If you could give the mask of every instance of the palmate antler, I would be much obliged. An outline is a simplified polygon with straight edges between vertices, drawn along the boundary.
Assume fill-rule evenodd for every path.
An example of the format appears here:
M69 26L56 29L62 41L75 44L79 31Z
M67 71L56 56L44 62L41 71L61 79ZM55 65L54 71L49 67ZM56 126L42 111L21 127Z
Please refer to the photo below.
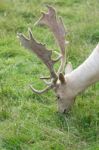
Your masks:
M56 14L56 12L54 8L50 6L46 5L48 9L48 13L46 13L42 12L42 16L41 17L35 24L42 25L43 25L43 24L48 26L51 32L53 32L54 35L60 48L62 57L61 60L61 64L59 68L58 73L63 72L64 70L64 66L66 61L65 50L66 44L68 44L68 41L65 40L66 33L64 25L60 16L59 19Z
M57 18L55 9L49 6L47 6L48 8L48 13L43 13L43 15L39 20L37 23L38 24L44 24L48 26L53 33L56 38L57 41L59 45L61 51L61 55L55 60L53 60L51 59L52 51L47 49L45 46L40 43L39 43L33 38L31 30L29 28L29 39L24 36L23 34L19 33L18 32L18 36L22 45L27 49L29 49L33 51L43 62L46 65L50 72L51 83L44 90L40 91L39 91L35 89L31 86L30 86L33 92L40 94L45 92L54 87L55 84L58 78L59 73L63 71L66 60L65 62L65 47L67 42L65 40L65 29L62 20L59 18ZM61 64L57 73L55 72L54 68L54 64L58 61L60 60L61 58ZM41 79L46 79L46 77L45 77Z
M44 63L46 65L50 72L50 74L52 81L50 85L48 87L41 91L39 91L35 89L31 86L29 87L31 88L33 92L40 94L45 92L46 91L47 91L53 87L53 83L54 83L56 82L58 77L57 76L57 75L54 70L54 64L61 58L59 57L55 60L53 60L51 59L52 51L47 49L44 44L43 46L41 43L39 43L33 38L31 30L29 28L29 39L26 38L23 34L19 33L18 32L18 36L22 45L27 49L29 49L33 51ZM46 79L46 77L42 78L40 79Z

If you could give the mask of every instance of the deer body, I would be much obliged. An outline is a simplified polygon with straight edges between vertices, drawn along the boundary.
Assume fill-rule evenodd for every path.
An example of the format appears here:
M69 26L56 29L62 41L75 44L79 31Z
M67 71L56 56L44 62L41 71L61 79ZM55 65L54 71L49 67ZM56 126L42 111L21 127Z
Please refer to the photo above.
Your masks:
M40 43L37 42L32 35L32 33L30 29L29 32L29 38L26 38L23 34L19 33L18 36L22 45L27 49L29 49L38 56L47 67L48 68L50 73L50 77L49 78L47 77L39 78L42 79L47 85L47 86L44 90L40 91L39 91L35 89L31 86L32 91L38 94L41 94L49 90L49 89L53 89L55 92L57 99L58 105L58 109L60 113L66 112L70 109L77 95L84 90L89 86L99 81L99 43L93 51L91 55L85 60L85 62L80 65L80 66L73 70L72 67L72 66L69 62L66 66L65 72L65 76L63 73L66 60L65 53L65 48L68 42L68 41L65 40L65 36L66 34L63 22L62 22L61 18L57 17L56 12L54 8L50 6L47 6L48 10L48 12L46 13L42 13L42 15L41 17L36 24L42 25L43 24L49 27L49 28L53 33L55 37L60 48L60 52L61 54L56 60L52 60L51 55L52 55L52 51L49 51L45 46ZM54 68L54 64L61 59L61 64L57 72L55 72ZM50 82L45 81L50 78Z
M84 63L83 63L77 68L70 73L71 74L65 75L65 78L67 78L69 83L70 86L71 84L71 87L75 95L79 95L77 94L81 92L84 90L89 86L99 81L99 44L98 44L91 54L85 61Z

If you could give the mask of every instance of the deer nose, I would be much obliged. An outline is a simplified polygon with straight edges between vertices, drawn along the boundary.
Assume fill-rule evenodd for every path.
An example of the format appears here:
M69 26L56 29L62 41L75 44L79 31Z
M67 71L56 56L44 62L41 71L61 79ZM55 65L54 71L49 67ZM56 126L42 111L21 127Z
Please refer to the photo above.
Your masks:
M67 109L64 109L63 114L67 113Z

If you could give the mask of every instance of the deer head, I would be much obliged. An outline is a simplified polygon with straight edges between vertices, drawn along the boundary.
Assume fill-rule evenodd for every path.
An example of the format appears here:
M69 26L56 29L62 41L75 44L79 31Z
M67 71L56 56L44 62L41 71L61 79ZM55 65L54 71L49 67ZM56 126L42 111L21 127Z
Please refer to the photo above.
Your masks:
M67 63L66 68L65 66L66 60L66 56L65 49L68 43L69 42L65 40L66 33L64 25L61 18L57 17L56 12L54 8L50 6L47 6L48 10L48 12L46 13L42 13L42 15L40 19L36 22L36 24L48 26L51 32L53 33L60 48L60 53L57 59L54 60L51 58L52 54L52 50L48 50L43 44L37 42L34 38L30 29L29 30L29 38L26 38L23 34L19 33L18 34L18 38L19 38L22 45L27 49L29 49L38 56L47 67L48 68L50 73L50 77L43 77L39 78L42 79L47 85L47 87L43 90L40 91L35 89L30 85L31 90L35 93L40 94L41 94L51 89L53 89L56 95L58 104L58 108L59 112L64 113L62 112L67 112L71 107L74 102L76 95L80 92L91 83L83 83L86 81L86 77L88 73L86 73L86 75L83 80L81 77L82 73L86 67L85 68L83 67L87 65L82 65L73 71L71 63ZM61 64L57 72L55 72L54 65L54 64L59 61L61 61ZM50 79L50 82L47 82L47 79ZM91 60L87 62L91 62ZM98 48L99 50L99 45ZM88 78L87 80L91 77ZM82 86L81 84L82 82Z

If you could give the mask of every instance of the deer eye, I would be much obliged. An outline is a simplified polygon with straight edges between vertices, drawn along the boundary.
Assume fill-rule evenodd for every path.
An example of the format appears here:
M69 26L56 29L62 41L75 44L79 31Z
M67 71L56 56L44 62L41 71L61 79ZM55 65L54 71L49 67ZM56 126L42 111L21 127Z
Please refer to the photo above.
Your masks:
M59 101L60 97L60 96L58 95L56 96Z

